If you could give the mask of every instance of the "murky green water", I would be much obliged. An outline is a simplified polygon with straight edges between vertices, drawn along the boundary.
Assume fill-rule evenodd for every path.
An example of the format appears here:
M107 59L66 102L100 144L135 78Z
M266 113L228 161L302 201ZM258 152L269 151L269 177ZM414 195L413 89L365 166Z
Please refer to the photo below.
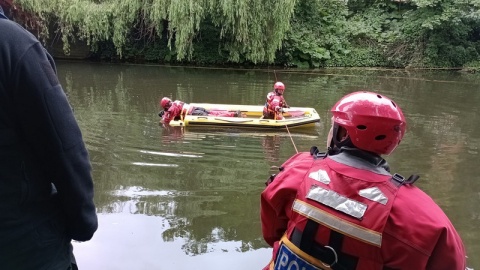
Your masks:
M58 62L59 77L74 109L91 156L96 191L95 200L99 215L100 227L91 242L75 243L76 258L83 269L261 269L270 259L270 251L262 240L259 216L259 199L266 180L275 168L297 151L308 151L312 145L324 147L329 126L329 109L343 94L362 89L378 91L392 98L402 107L409 123L406 137L396 152L387 158L393 171L406 175L418 173L421 177L417 185L429 193L448 215L464 240L469 256L469 266L480 270L480 168L479 163L480 129L479 123L480 77L452 72L358 71L294 72L267 70L235 70ZM205 128L167 130L158 125L158 101L163 95L189 102L261 105L276 78L286 84L285 96L290 106L315 107L323 120L314 128L303 130L290 130L291 138L287 132Z

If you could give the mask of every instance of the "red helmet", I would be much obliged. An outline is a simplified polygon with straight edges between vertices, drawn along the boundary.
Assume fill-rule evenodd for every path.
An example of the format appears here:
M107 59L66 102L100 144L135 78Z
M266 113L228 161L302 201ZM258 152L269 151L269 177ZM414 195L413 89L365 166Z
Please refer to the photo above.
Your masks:
M331 109L334 123L346 129L353 145L360 149L380 154L391 154L401 141L406 131L406 120L399 106L392 100L382 95L375 93L363 91L364 92L356 92L346 95L335 104Z
M170 98L166 97L165 97L161 100L160 104L162 108L167 109L171 106L171 102L172 102Z
M274 90L281 94L283 94L283 93L285 89L285 85L281 82L276 82L274 85Z

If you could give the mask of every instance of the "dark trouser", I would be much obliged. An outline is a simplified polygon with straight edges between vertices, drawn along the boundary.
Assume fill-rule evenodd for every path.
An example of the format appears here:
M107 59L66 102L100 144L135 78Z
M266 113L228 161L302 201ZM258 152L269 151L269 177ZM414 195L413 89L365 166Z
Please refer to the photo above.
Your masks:
M191 115L195 115L206 116L208 115L208 111L204 108L200 107L196 107L192 110Z
M264 110L263 115L263 119L275 119L275 115L274 113L266 112Z
M0 269L7 270L77 270L73 253L73 247L71 244L71 240L66 237L64 226L58 222L52 221L44 223L19 239L10 243L0 245Z

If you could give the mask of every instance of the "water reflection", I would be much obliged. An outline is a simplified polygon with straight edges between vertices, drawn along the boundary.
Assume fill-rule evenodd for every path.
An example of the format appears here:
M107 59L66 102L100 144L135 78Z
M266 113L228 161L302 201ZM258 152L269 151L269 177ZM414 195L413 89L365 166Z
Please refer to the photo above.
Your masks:
M280 139L279 135L267 135L262 138L262 146L264 150L265 156L266 158L269 162L278 164L280 162L279 158L280 150Z
M204 256L186 256L183 250L182 241L165 241L160 232L169 228L168 221L160 217L141 215L135 215L119 213L114 215L99 214L99 230L92 241L83 243L74 243L77 261L81 269L133 269L138 270L161 269L174 269L178 270L197 269L223 269L227 266L232 270L253 269L259 269L259 265L266 265L271 254L270 250L263 248L250 252L237 252L236 250L242 248L242 244L234 241L212 244L216 248L210 248ZM109 228L103 230L100 228Z
M468 74L445 72L418 72L362 70L356 71L334 70L314 72L298 72L276 71L276 76L286 84L285 96L291 106L315 107L323 121L310 130L290 130L291 134L284 132L270 132L229 128L219 129L164 128L158 125L158 99L163 96L194 102L250 104L262 104L275 79L273 70L246 71L71 63L58 63L59 74L83 132L92 160L96 194L95 199L102 225L92 241L76 245L77 259L85 261L94 260L98 265L85 269L102 269L103 260L83 246L113 250L120 261L133 255L142 258L140 267L127 268L128 264L113 269L157 269L161 264L150 256L172 257L176 264L169 264L175 269L202 268L223 269L222 265L212 266L205 258L221 261L225 258L233 260L248 257L256 266L238 269L258 269L264 265L269 256L261 236L259 214L259 196L269 175L278 171L276 167L297 151L308 151L313 144L323 150L329 126L329 109L343 94L361 89L379 91L393 98L403 109L408 121L407 134L397 151L387 158L393 171L407 176L417 172L421 177L417 184L430 195L445 211L461 234L470 255L469 266L480 269L480 259L474 255L480 253L480 214L477 206L480 202L480 168L477 164L480 144L479 107L480 98L479 79Z
M161 136L162 144L167 144L176 142L180 142L181 143L184 137L185 131L184 127L177 127L163 126L162 124L162 129Z

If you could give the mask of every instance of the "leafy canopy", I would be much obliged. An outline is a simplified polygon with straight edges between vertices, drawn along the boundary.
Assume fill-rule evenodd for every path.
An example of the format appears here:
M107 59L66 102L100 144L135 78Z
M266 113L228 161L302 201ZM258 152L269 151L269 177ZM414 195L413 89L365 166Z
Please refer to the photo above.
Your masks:
M194 43L203 21L208 20L221 29L220 36L230 53L230 59L235 62L242 55L252 62L274 62L275 52L281 47L285 34L290 28L290 19L293 13L296 0L95 0L16 0L15 3L20 5L26 11L37 14L43 22L44 29L48 29L47 25L51 22L55 23L64 43L64 50L68 52L70 42L77 38L82 39L95 48L99 41L113 41L118 54L121 55L132 29L143 29L140 31L151 31L160 38L165 30L168 34L168 42L169 48L176 51L177 60L189 59L193 53Z

